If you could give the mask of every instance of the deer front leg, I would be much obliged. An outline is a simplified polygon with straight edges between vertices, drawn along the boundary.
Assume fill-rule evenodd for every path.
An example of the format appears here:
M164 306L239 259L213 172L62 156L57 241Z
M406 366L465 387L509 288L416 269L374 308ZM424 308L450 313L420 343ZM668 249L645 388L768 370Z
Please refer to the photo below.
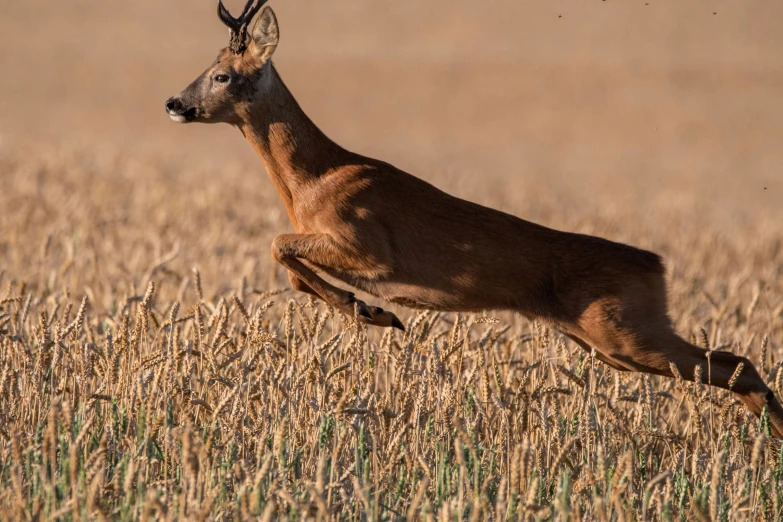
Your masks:
M289 270L288 272L289 280L294 290L306 293L326 302L324 298L295 273ZM382 308L367 305L361 301L354 298L354 300L359 306L359 313L365 323L367 319L373 319L380 320L380 315L384 313ZM391 326L402 328L395 321L397 317L393 317ZM351 307L349 316L355 311ZM349 310L341 308L347 314ZM390 315L394 315L389 312L384 312ZM352 297L354 293L348 292ZM368 316L367 313L368 312L373 317ZM371 324L377 324L375 321Z
M320 295L316 292L294 273L295 272L288 271L289 280L293 289L297 291L303 292L314 296L322 299Z
M404 330L404 326L394 314L379 307L371 306L356 298L353 293L336 287L323 279L301 261L302 258L315 265L343 269L351 269L351 254L342 251L330 236L323 234L286 234L276 237L272 244L272 253L275 260L288 269L293 287L314 294L344 313L352 315L356 305L362 321L373 326L392 327Z

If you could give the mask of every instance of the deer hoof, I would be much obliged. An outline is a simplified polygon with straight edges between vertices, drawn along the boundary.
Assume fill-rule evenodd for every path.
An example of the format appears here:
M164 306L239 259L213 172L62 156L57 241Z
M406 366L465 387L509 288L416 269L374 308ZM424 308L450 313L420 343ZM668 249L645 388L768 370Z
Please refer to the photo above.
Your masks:
M370 307L373 314L373 324L384 327L393 327L405 331L403 323L391 312L386 311L379 307Z
M392 319L392 327L396 328L404 332L405 328L402 322L395 316Z
M364 323L371 326L388 327L393 327L404 331L405 329L402 323L393 313L386 311L381 307L364 305L364 307L360 307L360 315ZM364 309L369 312L369 316L363 313ZM360 301L356 301L359 303L364 304Z

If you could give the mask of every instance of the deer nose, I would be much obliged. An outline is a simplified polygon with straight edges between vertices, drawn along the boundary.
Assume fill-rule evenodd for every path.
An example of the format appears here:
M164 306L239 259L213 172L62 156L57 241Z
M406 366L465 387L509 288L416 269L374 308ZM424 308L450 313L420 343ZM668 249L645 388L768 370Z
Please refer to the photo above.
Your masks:
M172 114L181 114L184 110L184 106L182 102L179 98L175 97L171 97L166 101L165 105L167 113Z

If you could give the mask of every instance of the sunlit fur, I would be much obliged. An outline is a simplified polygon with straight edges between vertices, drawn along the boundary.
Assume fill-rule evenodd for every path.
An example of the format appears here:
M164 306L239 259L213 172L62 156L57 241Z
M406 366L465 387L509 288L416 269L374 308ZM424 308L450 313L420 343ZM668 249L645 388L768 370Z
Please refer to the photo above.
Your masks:
M271 245L274 258L288 270L293 287L321 298L345 313L352 314L356 305L366 324L403 327L394 314L356 299L352 293L334 286L317 275L318 270L376 297L409 307L451 311L507 309L544 321L565 333L586 350L596 349L601 360L617 369L672 376L671 362L685 379L693 379L695 366L709 367L710 384L726 388L739 363L745 366L730 389L757 415L768 405L774 434L783 435L783 409L748 359L724 352L712 352L708 365L707 352L675 335L668 315L664 266L656 254L599 238L553 230L449 195L431 185L384 162L349 152L326 137L301 109L269 61L280 38L276 20L270 8L264 8L253 31L249 48L240 56L223 49L215 63L177 97L185 108L196 108L192 122L226 122L238 127L260 156L284 204L295 233L278 236ZM233 76L226 86L214 86L214 76L222 72Z

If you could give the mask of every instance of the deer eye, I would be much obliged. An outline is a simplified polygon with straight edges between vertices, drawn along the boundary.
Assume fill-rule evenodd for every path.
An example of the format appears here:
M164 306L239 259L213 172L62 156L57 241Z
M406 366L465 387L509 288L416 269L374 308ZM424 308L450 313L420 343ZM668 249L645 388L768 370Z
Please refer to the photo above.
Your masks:
M215 82L223 84L228 82L230 78L228 75L224 74L218 74L213 77Z

